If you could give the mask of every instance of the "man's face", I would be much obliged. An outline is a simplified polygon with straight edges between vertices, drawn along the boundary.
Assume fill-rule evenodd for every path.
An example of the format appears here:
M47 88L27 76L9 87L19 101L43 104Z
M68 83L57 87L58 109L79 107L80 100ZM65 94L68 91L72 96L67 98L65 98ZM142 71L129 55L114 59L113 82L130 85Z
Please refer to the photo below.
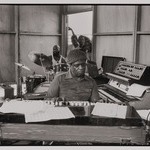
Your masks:
M86 64L86 60L80 60L78 61L74 62L76 63L71 64L70 68L71 72L73 75L73 76L78 77L83 77L85 73Z
M53 56L58 56L60 51L60 48L57 46L56 45L53 49Z

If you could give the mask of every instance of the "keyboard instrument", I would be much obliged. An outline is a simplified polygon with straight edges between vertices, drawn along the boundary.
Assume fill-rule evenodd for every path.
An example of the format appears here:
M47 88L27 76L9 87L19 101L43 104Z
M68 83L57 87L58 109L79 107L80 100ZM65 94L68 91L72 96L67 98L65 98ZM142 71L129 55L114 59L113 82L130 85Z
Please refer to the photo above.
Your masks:
M150 89L150 67L145 65L137 64L129 62L124 61L120 61L112 73L106 73L107 77L109 78L109 82L106 84L99 85L98 89L100 97L101 97L104 102L106 102L122 104L133 106L134 108L138 110L145 109L150 109Z
M50 104L55 109L59 109L68 107L70 111L74 114L75 118L61 119L53 119L45 121L39 122L33 122L25 123L25 115L18 113L0 113L0 122L3 124L0 126L2 141L7 140L14 140L43 141L59 141L68 142L68 140L78 142L83 142L83 141L92 143L97 142L102 143L107 143L111 145L116 144L123 145L121 144L134 145L148 145L150 142L150 132L148 124L143 118L138 115L136 110L145 109L150 109L150 74L149 67L144 65L136 64L128 62L124 62L120 61L117 66L113 72L106 73L107 77L109 78L109 82L106 84L102 84L98 86L99 94L101 98L99 102L95 103L91 103L87 101L72 101L68 102L62 101L52 101L45 99L45 95L38 93L30 94L26 95L26 103L33 103L37 100L38 104L42 103L48 108ZM35 104L33 108L29 105L31 110L36 109L38 105L41 108L43 105L39 105ZM38 101L42 98L42 101ZM12 104L10 108L12 109ZM40 111L41 113L44 111ZM29 106L28 109L29 112Z

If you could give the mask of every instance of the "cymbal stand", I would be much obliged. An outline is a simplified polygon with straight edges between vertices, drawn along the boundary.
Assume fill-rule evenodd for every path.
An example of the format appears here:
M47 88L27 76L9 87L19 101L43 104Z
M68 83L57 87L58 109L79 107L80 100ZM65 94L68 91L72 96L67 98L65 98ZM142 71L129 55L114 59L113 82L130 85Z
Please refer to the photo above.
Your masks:
M19 82L18 82L18 89L17 90L18 92L17 93L18 93L18 96L21 98L21 101L23 97L22 97L22 77L21 77L21 74L19 78ZM22 66L20 66L20 70L22 70ZM21 71L20 72L21 72Z
M26 66L20 63L17 63L15 62L16 65L20 67L20 69L18 73L19 75L19 79L18 77L19 80L17 86L17 97L19 95L21 98L22 101L22 81L21 72L22 68L27 69L25 70L31 71L30 68L29 68ZM20 88L19 86L20 84Z

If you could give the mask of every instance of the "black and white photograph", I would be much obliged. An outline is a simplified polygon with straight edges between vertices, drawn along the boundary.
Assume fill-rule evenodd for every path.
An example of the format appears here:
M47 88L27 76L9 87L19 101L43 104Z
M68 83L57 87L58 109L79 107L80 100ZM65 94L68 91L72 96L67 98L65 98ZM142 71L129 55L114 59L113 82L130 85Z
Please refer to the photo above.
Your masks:
M36 149L45 148L48 150L52 147L59 148L87 148L94 147L98 148L113 147L121 148L128 147L141 147L148 148L150 144L150 4L118 4L74 3L34 4L18 4L5 3L0 5L0 148L12 148L19 147L24 148L35 147Z

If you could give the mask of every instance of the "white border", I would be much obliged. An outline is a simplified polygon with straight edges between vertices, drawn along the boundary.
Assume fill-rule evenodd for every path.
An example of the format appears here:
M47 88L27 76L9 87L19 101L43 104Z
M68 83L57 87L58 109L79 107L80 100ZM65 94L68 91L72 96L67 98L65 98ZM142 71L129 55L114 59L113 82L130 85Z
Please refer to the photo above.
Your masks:
M150 0L0 0L0 4L150 4Z
M150 0L0 0L0 4L150 4ZM79 150L77 149L84 150L90 149L99 150L121 150L119 149L124 150L125 148L125 150L129 149L130 150L149 150L149 146L142 146L144 147L138 146L120 146L122 147L118 146L91 146L87 147L87 146L80 147L80 146L60 146L24 146L0 146L0 150L2 149L3 150L63 150L61 149L70 150Z

